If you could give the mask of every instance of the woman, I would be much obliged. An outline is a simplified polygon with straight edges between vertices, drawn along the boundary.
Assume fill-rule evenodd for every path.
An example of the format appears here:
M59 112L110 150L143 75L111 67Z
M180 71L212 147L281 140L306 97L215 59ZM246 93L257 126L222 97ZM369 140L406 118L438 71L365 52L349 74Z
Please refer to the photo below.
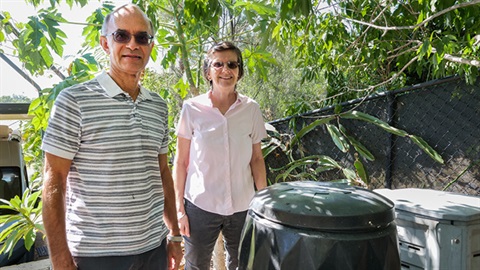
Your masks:
M177 151L175 160L174 177L177 200L177 212L180 230L185 240L185 249L186 269L210 269L210 261L216 240L221 230L224 238L227 255L227 269L236 269L238 262L238 250L241 233L250 201L255 193L255 187L258 191L266 186L266 171L260 143L267 135L259 106L255 101L237 92L236 85L244 73L241 51L231 42L222 42L213 46L207 53L203 67L203 75L210 85L208 92L188 100L184 103L177 128Z

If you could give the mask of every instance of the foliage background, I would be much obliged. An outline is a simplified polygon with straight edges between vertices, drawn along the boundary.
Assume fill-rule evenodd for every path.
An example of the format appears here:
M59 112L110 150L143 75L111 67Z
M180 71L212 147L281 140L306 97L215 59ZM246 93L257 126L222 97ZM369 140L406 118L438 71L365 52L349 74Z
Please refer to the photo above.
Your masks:
M155 27L155 48L151 60L159 64L161 71L147 70L142 81L148 88L159 93L168 101L171 114L169 121L173 131L176 116L184 99L207 91L200 72L203 54L214 43L221 40L232 40L243 50L247 75L240 83L239 90L259 102L267 121L302 113L317 108L332 106L336 109L323 120L319 118L316 126L324 125L340 150L350 144L357 152L355 168L341 168L345 173L367 185L368 176L363 167L362 158L370 156L348 138L339 123L343 113L341 103L353 99L364 99L373 94L392 90L451 75L458 75L469 84L474 84L478 76L480 40L480 0L407 0L403 1L389 0L260 0L252 1L230 0L134 0L153 20ZM73 9L83 8L89 0L25 0L27 4L35 6L48 3L49 7L41 9L24 22L17 21L6 12L0 12L0 45L14 47L14 54L32 76L44 75L46 70L54 70L63 82L41 90L40 97L31 103L30 112L35 118L24 127L26 159L36 171L32 180L34 189L41 187L41 167L43 156L39 148L53 102L60 91L67 87L93 78L95 74L107 67L106 56L98 47L99 31L104 18L114 7L114 2L102 2L102 7L94 11L89 17L72 22L62 16L59 7L67 5ZM301 133L282 138L271 137L270 149L281 149L299 169L307 163L316 162L327 168L337 165L326 157L293 156L291 146L314 128L291 119L288 123L291 129ZM82 21L84 42L82 48L67 66L58 66L54 56L64 57L66 34L59 28L60 24L77 24ZM399 134L413 141L416 137L408 131L398 130L375 120L385 131ZM431 154L428 143L421 142L416 145ZM372 120L367 116L362 120Z

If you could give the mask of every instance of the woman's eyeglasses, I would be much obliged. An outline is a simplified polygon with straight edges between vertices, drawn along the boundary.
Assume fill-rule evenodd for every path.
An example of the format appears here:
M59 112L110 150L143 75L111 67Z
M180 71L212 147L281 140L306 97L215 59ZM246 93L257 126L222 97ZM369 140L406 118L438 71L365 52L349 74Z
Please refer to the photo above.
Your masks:
M151 35L145 32L138 33L133 35L130 33L126 31L122 30L118 30L105 36L113 35L113 40L118 43L127 43L131 41L132 36L135 38L135 42L140 45L148 45L152 42L154 37Z
M223 62L214 62L210 65L216 69L220 69L224 67L225 65L231 70L238 68L240 64L238 63L240 62L233 62L229 61L225 63Z

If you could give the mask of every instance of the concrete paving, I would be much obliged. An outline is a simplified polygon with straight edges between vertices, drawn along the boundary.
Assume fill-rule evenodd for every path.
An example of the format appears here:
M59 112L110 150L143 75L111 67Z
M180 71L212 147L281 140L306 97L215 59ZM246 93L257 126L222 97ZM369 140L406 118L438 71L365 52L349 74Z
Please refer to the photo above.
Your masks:
M15 265L4 267L1 268L1 270L50 270L50 260L48 259L45 259L41 260L31 262Z

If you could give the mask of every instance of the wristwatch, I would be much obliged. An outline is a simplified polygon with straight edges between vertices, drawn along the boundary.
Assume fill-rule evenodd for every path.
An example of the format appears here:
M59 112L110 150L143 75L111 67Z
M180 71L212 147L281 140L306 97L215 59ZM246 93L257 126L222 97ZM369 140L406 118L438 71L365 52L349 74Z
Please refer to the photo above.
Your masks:
M171 242L181 242L183 241L183 237L180 235L174 235L176 236L171 235L167 235L167 240Z

